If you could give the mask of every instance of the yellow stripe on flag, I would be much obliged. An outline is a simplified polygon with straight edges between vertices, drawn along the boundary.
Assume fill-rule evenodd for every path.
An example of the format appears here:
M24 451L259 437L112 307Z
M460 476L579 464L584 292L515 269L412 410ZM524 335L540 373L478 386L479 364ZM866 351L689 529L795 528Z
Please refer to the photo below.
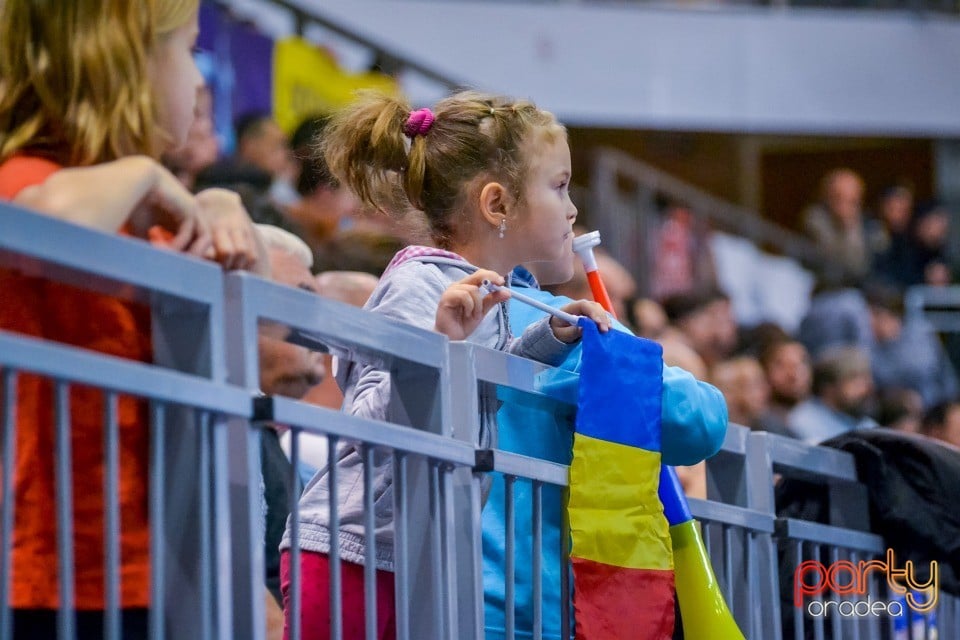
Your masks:
M669 529L657 494L661 457L658 453L592 438L578 433L575 437L573 461L570 467L570 484L568 510L572 541L571 556L631 569L673 569Z

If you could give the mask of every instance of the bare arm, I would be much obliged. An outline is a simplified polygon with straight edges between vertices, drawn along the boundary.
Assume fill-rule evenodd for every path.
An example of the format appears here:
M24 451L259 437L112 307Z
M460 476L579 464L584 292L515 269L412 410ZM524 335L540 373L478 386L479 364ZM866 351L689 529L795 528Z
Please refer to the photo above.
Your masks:
M172 238L168 243L171 248L203 256L209 246L209 238L205 224L198 220L198 206L193 196L160 164L145 156L133 156L89 167L69 168L57 171L41 184L26 188L14 199L14 203L65 221L113 233L129 222L131 233L146 238L150 227L159 226L170 232Z

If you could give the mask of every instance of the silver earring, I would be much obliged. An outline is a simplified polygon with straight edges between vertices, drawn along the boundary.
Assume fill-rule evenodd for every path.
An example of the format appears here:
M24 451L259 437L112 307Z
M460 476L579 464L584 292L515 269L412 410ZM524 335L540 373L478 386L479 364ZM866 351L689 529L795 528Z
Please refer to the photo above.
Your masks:
M499 239L503 239L505 234L506 228L506 222L505 218L501 219L498 229L499 231Z

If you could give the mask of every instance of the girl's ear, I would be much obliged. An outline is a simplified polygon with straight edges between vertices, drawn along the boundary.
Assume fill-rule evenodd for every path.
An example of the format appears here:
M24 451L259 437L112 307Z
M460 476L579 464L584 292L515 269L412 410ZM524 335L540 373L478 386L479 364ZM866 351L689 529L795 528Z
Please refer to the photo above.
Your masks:
M500 182L488 182L482 188L479 197L480 212L484 220L491 224L494 228L499 227L501 223L508 215L509 205L509 194L506 188Z

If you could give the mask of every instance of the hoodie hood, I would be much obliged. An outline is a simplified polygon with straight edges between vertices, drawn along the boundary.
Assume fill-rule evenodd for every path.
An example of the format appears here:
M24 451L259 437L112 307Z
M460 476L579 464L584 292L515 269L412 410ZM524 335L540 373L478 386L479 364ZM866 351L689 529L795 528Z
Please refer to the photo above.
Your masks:
M384 276L394 269L407 262L413 261L458 267L469 274L476 271L480 268L473 265L457 253L433 247L415 245L411 245L399 251L393 258L383 272ZM513 272L505 276L506 286L512 286L515 278Z

